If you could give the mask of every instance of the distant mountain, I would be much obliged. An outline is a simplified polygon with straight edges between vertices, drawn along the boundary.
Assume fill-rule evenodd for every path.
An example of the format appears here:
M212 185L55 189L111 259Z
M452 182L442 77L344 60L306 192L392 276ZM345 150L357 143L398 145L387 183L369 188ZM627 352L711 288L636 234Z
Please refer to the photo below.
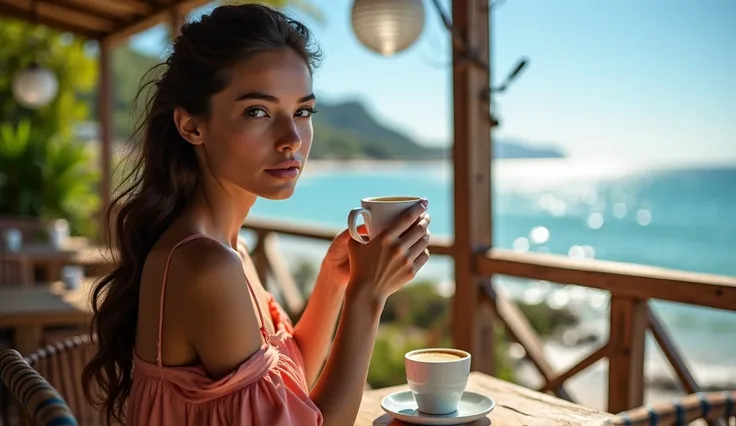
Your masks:
M321 103L318 107L319 112L314 116L313 121L315 138L310 158L330 158L339 159L358 158L381 159L439 159L447 157L447 150L443 148L428 147L417 143L407 136L399 132L379 124L366 110L362 104L357 102L344 102L346 103L330 104Z
M537 158L562 158L566 157L566 153L559 148L552 146L532 146L527 142L519 140L502 139L496 138L493 142L494 149L493 158L510 159Z
M314 116L315 139L310 156L314 158L331 158L338 159L357 158L423 160L451 158L450 147L431 147L417 143L407 135L378 123L361 103L354 101L342 103L330 104L319 103L319 113ZM517 140L494 140L494 158L565 158L564 152L554 147L534 147L525 142Z

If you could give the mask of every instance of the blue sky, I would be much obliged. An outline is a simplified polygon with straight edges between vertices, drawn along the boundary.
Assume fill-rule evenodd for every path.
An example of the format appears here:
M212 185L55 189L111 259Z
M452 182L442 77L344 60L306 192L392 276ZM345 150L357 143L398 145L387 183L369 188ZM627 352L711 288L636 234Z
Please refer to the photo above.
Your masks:
M522 55L529 58L529 65L511 89L494 99L503 122L497 137L523 139L535 144L559 144L573 157L672 162L736 162L736 0L509 0L493 10L492 35L493 80L497 83ZM350 27L351 0L311 0L325 15L321 24L298 11L291 11L312 29L326 57L315 77L315 93L327 100L361 99L379 120L408 133L420 142L431 144L448 144L451 139L451 74L448 36L430 2L426 0L426 25L420 40L406 51L388 59L371 52L358 43ZM130 40L135 48L159 54L167 47L160 27L141 34ZM451 1L443 0L447 12Z

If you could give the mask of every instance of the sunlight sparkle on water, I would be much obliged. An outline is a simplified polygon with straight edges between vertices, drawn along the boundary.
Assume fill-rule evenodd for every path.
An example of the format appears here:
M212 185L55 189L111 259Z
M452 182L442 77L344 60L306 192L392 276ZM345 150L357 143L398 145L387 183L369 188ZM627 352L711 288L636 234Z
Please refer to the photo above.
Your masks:
M599 229L603 226L604 222L604 218L602 214L600 213L595 212L595 213L590 214L587 220L587 224L589 228L594 229Z
M530 232L529 237L532 243L537 244L542 244L548 241L550 236L550 232L546 227L542 226L538 226L533 228Z
M555 289L547 300L547 304L554 309L560 309L564 308L568 305L570 301L570 297L568 293L565 289Z
M513 245L513 247L512 245L514 251L519 252L526 252L530 249L530 244L528 239L524 237L519 237L514 240Z
M560 216L564 215L567 209L566 202L550 194L544 194L539 200L539 206L554 216Z
M598 291L592 290L589 299L590 306L595 309L600 310L605 310L608 306L609 301L608 300L608 296L606 292L598 290Z
M620 202L613 205L613 215L617 218L621 218L625 217L627 213L627 209L626 204Z
M580 246L582 245L572 245L568 251L568 256L572 258L579 259L593 259L595 256L595 251L593 247L588 245Z
M537 287L532 287L525 290L525 291L522 297L525 303L533 305L541 303L545 298L547 293L542 290L544 289Z
M647 210L639 210L636 214L636 220L638 224L642 226L646 226L650 224L652 219L651 213Z

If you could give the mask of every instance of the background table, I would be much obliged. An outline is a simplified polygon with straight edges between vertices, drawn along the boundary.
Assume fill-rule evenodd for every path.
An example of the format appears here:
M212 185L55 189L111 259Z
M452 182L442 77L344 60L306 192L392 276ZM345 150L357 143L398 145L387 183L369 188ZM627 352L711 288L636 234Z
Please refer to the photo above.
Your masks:
M39 285L32 287L24 287L18 286L6 288L0 288L0 328L10 328L14 330L14 341L12 346L24 355L39 348L42 341L44 327L86 325L91 317L91 308L89 302L89 292L92 287L93 280L87 279L78 289L63 292L63 285L59 282L48 285Z
M497 405L487 418L468 424L474 426L536 426L547 425L552 426L593 425L600 424L612 415L607 413L580 406L558 398L503 381L478 372L471 372L467 389L493 398ZM395 426L406 425L406 423L395 420L381 409L380 402L383 397L394 392L408 389L407 385L365 391L355 425L362 426Z

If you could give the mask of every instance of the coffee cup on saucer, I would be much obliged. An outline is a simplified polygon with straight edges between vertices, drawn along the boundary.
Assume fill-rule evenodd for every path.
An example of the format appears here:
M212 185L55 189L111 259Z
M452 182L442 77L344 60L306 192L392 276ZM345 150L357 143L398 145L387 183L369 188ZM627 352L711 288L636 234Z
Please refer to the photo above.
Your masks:
M419 411L430 415L443 415L455 412L462 397L468 382L471 364L471 353L456 349L442 348L426 348L408 352L405 356L405 366L408 385L415 399Z

